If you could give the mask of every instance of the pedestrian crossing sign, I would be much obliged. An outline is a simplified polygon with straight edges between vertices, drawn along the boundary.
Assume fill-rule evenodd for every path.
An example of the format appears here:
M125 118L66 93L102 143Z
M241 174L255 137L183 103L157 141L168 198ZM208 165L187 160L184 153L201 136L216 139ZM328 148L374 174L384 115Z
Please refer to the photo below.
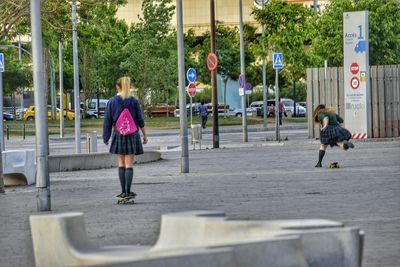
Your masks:
M283 54L281 53L273 53L273 68L276 69L282 69L283 67Z
M4 57L3 53L0 53L0 72L4 72L5 68L4 67Z

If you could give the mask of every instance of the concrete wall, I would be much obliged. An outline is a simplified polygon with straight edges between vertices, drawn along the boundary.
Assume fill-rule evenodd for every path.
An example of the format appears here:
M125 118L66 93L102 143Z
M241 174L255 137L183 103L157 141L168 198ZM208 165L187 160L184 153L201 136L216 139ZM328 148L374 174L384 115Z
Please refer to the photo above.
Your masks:
M117 160L116 155L111 154L107 152L101 152L97 153L82 154L62 155L49 155L49 172L60 172L65 171L84 170L88 170L117 167ZM161 159L161 153L154 151L147 151L143 154L135 157L137 164L157 161Z

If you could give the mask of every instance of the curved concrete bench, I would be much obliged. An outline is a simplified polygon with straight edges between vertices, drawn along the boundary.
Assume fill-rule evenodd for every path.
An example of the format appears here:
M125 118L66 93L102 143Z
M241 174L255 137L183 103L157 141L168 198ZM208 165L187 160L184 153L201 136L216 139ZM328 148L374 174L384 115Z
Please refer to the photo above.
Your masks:
M24 184L30 185L35 183L36 173L35 154L35 150L31 149L27 150L7 150L2 152L2 157L4 180L4 184L7 186L20 185Z
M166 267L195 266L264 267L357 267L361 266L360 258L362 247L360 231L356 228L348 228L337 222L322 220L257 221L228 221L221 212L199 211L162 215L161 230L158 242L154 247L122 246L97 248L91 244L87 236L82 213L74 213L43 215L32 215L30 219L36 266L91 266L95 265L114 266L145 266Z
M183 247L204 247L227 246L234 244L253 242L260 238L298 237L301 242L300 250L306 261L309 266L334 267L357 267L361 266L364 235L362 231L355 227L344 227L343 223L325 220L295 220L273 221L230 221L220 212L196 211L194 212L188 212L168 214L162 216L160 236L154 249L169 249Z
M117 167L117 160L116 155L111 154L107 152L99 152L95 153L85 153L81 154L61 155L49 155L49 172L60 172L64 171L85 170L90 170ZM147 163L157 161L161 159L161 153L156 151L146 151L141 155L135 156L136 164Z

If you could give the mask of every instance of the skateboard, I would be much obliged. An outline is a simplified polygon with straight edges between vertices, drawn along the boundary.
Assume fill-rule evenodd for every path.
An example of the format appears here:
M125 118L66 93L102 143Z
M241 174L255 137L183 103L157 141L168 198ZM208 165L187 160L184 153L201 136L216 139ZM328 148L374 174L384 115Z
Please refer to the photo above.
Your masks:
M329 168L340 168L339 163L337 162L332 162L329 166Z
M123 198L118 198L117 203L118 204L134 204L135 202L135 201L134 197L127 197Z

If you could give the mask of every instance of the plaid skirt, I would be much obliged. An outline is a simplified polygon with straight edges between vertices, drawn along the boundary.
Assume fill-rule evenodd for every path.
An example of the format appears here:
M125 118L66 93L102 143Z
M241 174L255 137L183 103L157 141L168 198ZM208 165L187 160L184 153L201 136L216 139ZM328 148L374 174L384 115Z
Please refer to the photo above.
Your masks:
M351 133L346 129L338 125L329 125L325 131L321 131L320 138L321 144L333 146L335 146L337 142L341 142L345 140L347 141L351 139Z
M114 154L125 155L139 155L144 153L140 135L139 132L129 135L123 135L114 130L113 133L110 149L110 153Z

